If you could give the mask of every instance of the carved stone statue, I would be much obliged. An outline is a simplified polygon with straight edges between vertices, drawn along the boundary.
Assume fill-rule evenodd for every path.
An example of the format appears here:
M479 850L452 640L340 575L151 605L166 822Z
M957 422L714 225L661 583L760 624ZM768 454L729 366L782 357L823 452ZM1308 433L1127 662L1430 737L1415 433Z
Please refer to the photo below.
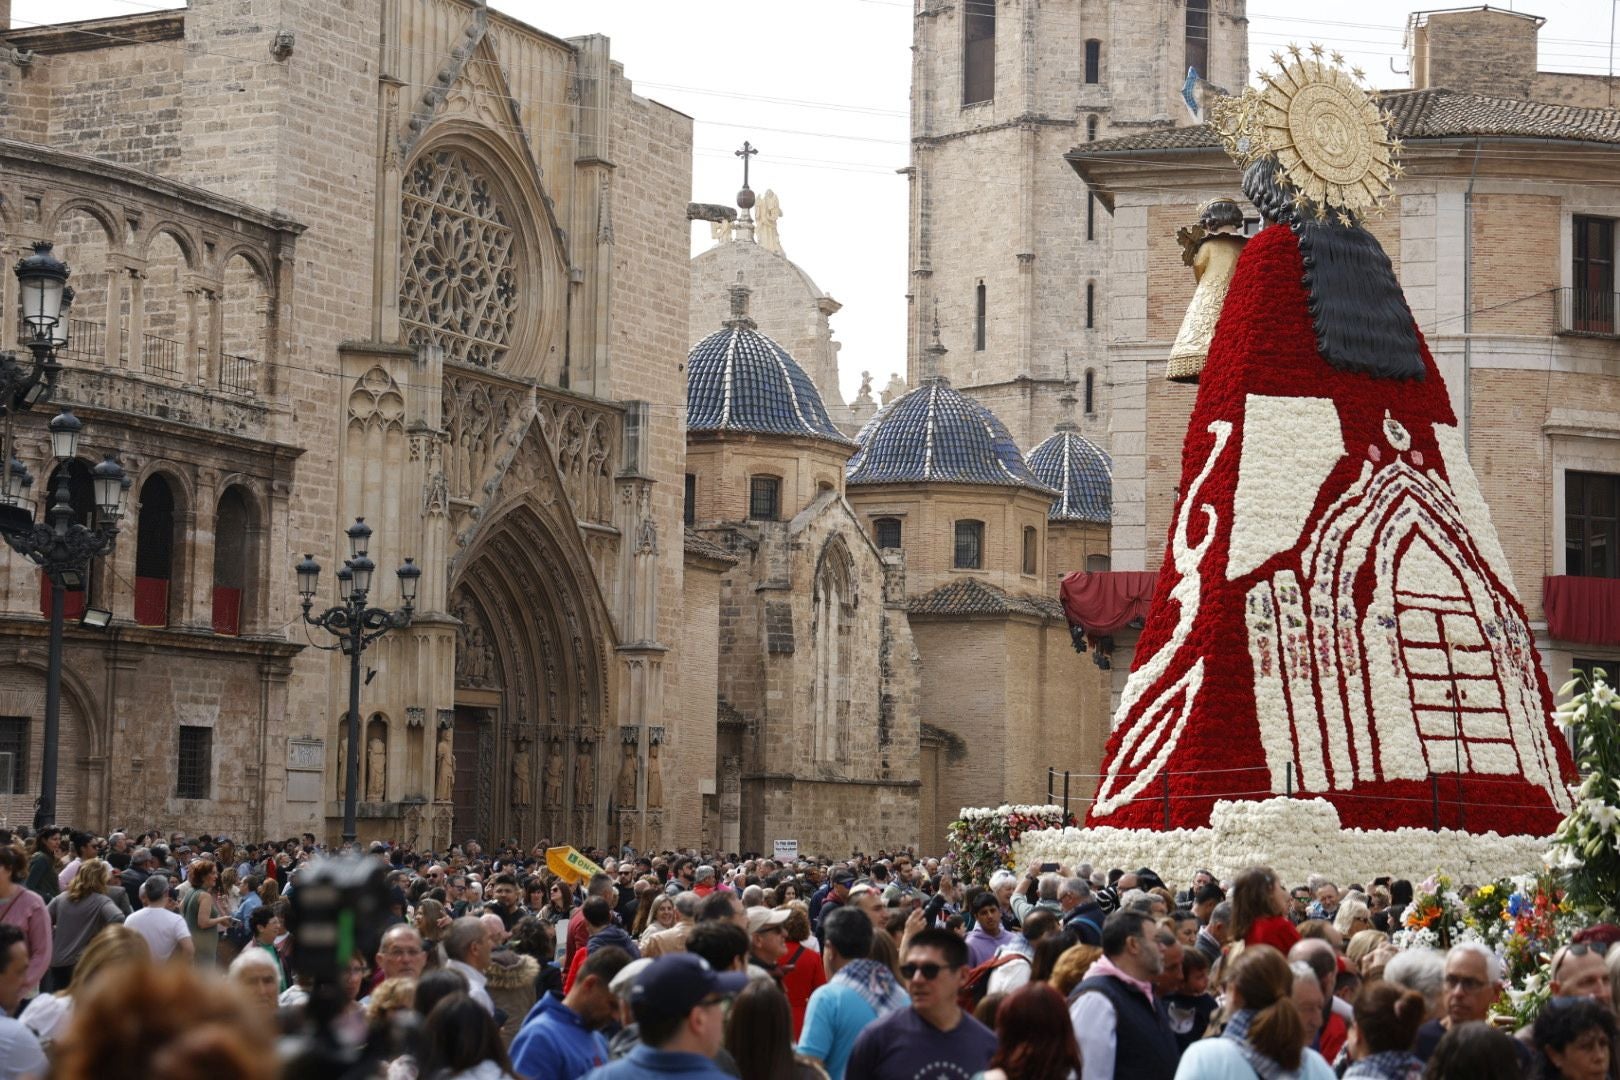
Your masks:
M862 371L859 391L852 404L859 405L868 405L873 404L872 393L872 377L870 371Z
M778 254L784 255L777 226L777 222L783 215L778 198L773 191L768 189L758 201L756 212L756 240L761 247Z
M525 808L532 804L531 758L526 741L520 745L512 760L512 790L511 801L513 806Z
M880 396L882 405L886 405L906 393L906 383L898 373L891 373L890 379Z
M442 729L439 734L436 752L435 785L435 800L441 802L450 802L453 798L455 765L456 760L452 750L451 733L449 729Z
M346 768L348 744L346 722L340 721L336 741L336 761L337 765L336 778L336 798L341 802L346 796Z
M480 620L469 605L463 601L455 606L452 612L462 623L458 631L456 662L456 676L458 684L477 687L491 685L494 667L494 650L486 635Z
M616 803L621 809L634 807L636 803L637 770L636 747L635 743L624 743L623 748L623 755L617 783L617 792Z
M385 741L381 738L373 738L368 741L366 760L367 775L365 790L365 797L367 802L381 802L385 799L387 750Z
M651 811L663 808L663 796L660 754L661 747L659 742L653 742L649 748L646 807Z
M723 219L710 221L711 237L716 243L728 243L732 238L733 222Z
M591 744L586 743L579 746L576 754L574 784L574 801L576 806L583 807L594 805L594 775Z
M549 748L546 759L543 791L544 805L550 809L560 808L562 804L562 797L564 762L561 745L553 743Z

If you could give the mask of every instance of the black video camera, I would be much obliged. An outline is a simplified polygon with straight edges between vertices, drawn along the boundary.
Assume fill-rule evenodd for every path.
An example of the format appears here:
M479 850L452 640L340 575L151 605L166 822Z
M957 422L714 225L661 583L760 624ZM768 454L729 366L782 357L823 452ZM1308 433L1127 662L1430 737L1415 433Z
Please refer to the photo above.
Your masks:
M300 871L293 889L289 928L293 941L293 967L319 981L341 979L355 951L372 956L378 948L390 901L386 870L376 859L354 855L317 860Z

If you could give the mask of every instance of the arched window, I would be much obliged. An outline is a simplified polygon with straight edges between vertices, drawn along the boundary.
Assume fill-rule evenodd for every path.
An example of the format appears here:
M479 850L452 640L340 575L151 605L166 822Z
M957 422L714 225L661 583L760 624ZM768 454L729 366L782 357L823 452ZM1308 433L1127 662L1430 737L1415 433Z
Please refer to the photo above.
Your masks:
M996 9L995 0L968 0L965 6L962 70L962 105L968 105L992 100L994 96Z
M1022 572L1026 575L1035 575L1038 571L1038 530L1032 526L1027 526L1023 528L1022 543Z
M58 350L60 357L103 365L107 359L107 325L109 305L109 275L104 272L111 246L111 237L101 219L82 209L75 209L64 214L47 234L56 240L56 255L74 268L72 283L75 295L72 306L68 313L68 343Z
M225 268L223 284L221 342L215 378L220 391L240 396L254 396L259 393L263 364L269 357L270 294L266 283L256 267L244 255L238 254L230 259Z
M175 502L169 482L160 475L153 475L141 487L136 543L135 572L135 622L141 626L163 627L169 624L170 585L173 574L175 539Z
M1095 283L1088 281L1086 285L1085 304L1085 328L1090 329L1095 329Z
M814 748L816 761L841 762L848 760L850 753L850 673L853 645L851 638L857 595L852 561L842 539L836 537L824 548L816 573L813 596L814 614Z
M1089 416L1095 414L1095 371L1089 368L1084 374L1083 404L1085 414Z
M902 545L903 529L901 519L893 517L876 518L873 523L874 539L877 547L881 549L899 549Z
M172 232L160 231L152 239L147 251L141 292L142 340L140 344L143 371L149 376L172 381L185 381L191 374L191 359L195 353L196 329L185 293L187 277L192 268L186 252Z
M1097 115L1093 114L1087 117L1086 126L1086 138L1088 142L1092 141L1096 141L1098 133L1099 119Z
M52 470L46 488L38 494L41 518L56 501L56 486L62 467L68 468L69 503L73 510L73 521L88 527L95 527L97 520L94 498L94 485L88 464L74 458L65 465ZM88 599L99 595L103 559L90 559L88 578L75 585L71 580L66 585L64 601L64 618L71 620L79 619L84 613ZM49 619L51 600L51 583L41 570L41 615Z
M1185 21L1185 66L1204 77L1208 78L1209 50L1209 0L1186 0Z
M253 577L255 560L250 550L250 533L251 517L247 502L238 488L230 487L220 498L216 512L212 599L212 628L215 633L234 636L241 632L241 619L246 583Z
M1100 80L1100 65L1101 41L1097 39L1090 39L1085 42L1084 51L1084 81L1088 84L1098 84Z
M983 553L984 525L982 521L970 520L959 520L954 523L954 539L953 566L957 569L982 569Z

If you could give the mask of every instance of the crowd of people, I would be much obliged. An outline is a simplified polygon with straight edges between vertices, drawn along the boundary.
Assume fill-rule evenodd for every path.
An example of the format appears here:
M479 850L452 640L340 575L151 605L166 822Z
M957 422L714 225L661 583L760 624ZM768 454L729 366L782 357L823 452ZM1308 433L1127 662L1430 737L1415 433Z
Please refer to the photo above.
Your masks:
M101 1076L111 1060L130 1075L187 1078L347 1075L404 1080L614 1080L655 1075L750 1080L977 1077L999 1080L1327 1080L1335 1075L1360 1080L1607 1080L1614 1075L1620 926L1591 926L1549 959L1549 1002L1532 1024L1514 1032L1492 1021L1503 987L1501 960L1482 945L1397 949L1391 939L1413 894L1406 881L1286 883L1262 866L1223 882L1207 871L1171 884L1151 872L1046 864L965 881L950 861L898 852L831 860L591 853L601 872L560 877L547 868L546 845L422 852L378 842L364 851L386 874L387 908L333 978L316 978L298 945L297 889L325 850L312 836L243 846L223 837L45 830L0 832L0 1079ZM312 1072L276 1054L276 1037L309 1031L315 1023L343 1064Z

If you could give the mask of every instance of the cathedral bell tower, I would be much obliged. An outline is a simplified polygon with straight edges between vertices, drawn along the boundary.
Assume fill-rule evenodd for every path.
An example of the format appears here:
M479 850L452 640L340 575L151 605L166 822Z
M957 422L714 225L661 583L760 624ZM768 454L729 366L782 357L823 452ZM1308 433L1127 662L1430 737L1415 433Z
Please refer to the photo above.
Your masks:
M916 381L936 302L949 357L940 373L1002 416L1021 446L1030 446L1062 419L1058 398L1072 383L1065 373L1064 353L1098 385L1078 423L1087 435L1107 434L1105 273L1108 261L1109 218L1062 157L1083 141L1193 123L1210 84L1240 90L1248 76L1245 0L916 0L911 125L908 363Z

